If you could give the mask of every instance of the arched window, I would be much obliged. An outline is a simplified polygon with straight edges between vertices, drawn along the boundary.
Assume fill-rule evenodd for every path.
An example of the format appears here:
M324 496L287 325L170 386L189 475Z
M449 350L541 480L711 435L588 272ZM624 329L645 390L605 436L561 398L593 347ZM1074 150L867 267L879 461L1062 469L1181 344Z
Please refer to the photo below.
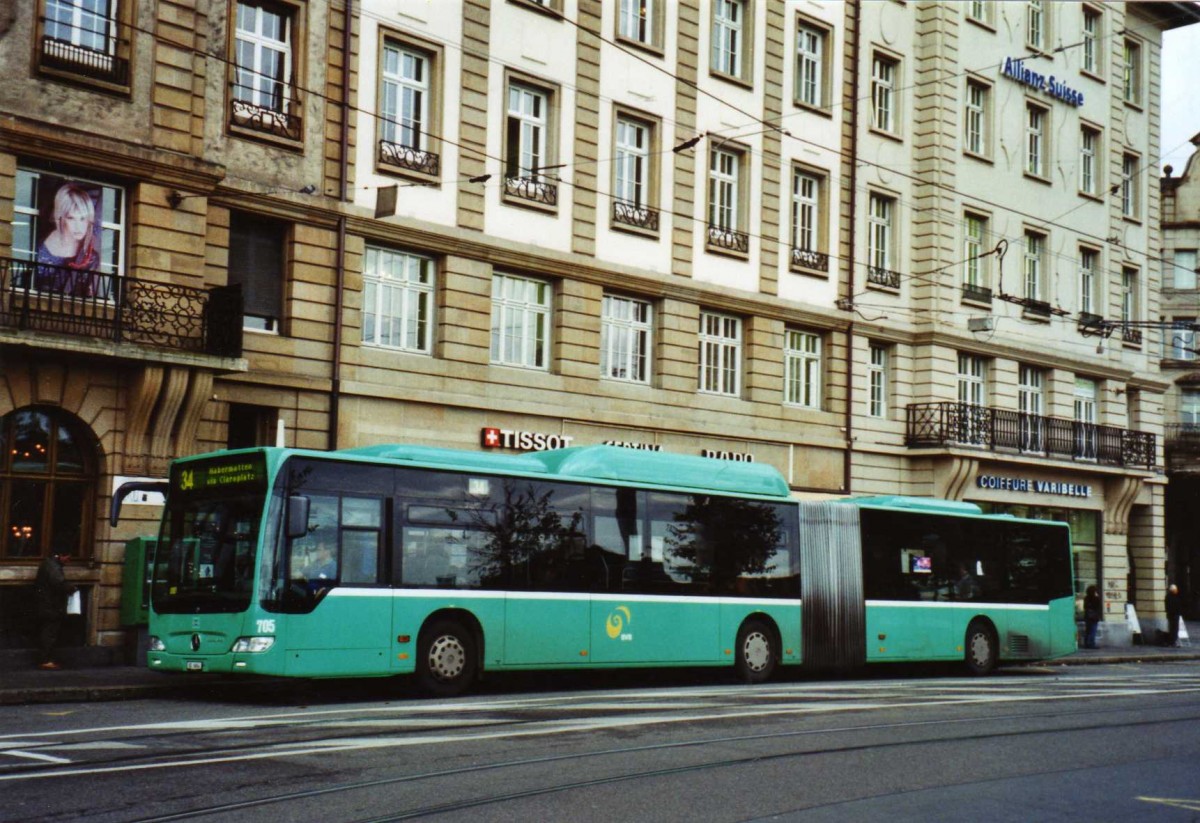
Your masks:
M64 553L77 557L91 553L90 535L93 516L97 476L95 440L85 425L74 416L55 408L27 407L0 417L0 557L37 559L52 553Z

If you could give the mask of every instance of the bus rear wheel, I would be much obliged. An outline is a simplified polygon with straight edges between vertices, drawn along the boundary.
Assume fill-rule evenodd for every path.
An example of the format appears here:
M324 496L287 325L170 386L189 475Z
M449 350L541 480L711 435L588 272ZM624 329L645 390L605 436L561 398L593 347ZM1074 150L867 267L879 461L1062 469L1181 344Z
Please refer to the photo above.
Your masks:
M738 633L736 645L735 669L738 679L746 683L760 683L770 679L778 664L779 656L774 634L769 626L761 620L749 620L744 623Z
M478 657L473 634L459 622L452 620L439 620L425 628L420 635L417 664L418 679L423 691L438 696L455 696L468 690L474 682L478 671Z
M967 669L972 675L981 676L989 674L995 669L997 663L998 643L994 630L987 621L975 620L968 627L965 640L965 661Z

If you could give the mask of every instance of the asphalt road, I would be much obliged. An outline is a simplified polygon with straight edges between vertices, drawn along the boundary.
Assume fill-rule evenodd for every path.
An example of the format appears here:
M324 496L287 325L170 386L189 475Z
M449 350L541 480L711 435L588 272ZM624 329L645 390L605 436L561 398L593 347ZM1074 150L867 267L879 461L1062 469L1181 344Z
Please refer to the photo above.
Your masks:
M927 673L832 680L811 678L751 687L647 673L567 692L553 675L502 683L480 697L429 701L387 692L382 685L296 687L239 700L188 700L24 706L0 709L0 820L369 820L520 821L967 820L1193 820L1200 811L1200 663L1012 669L986 680Z

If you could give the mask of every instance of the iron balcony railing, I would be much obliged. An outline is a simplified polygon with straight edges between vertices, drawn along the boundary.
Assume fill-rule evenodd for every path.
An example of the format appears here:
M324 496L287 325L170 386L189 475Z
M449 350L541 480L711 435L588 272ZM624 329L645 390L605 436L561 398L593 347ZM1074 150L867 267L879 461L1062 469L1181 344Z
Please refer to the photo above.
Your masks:
M1175 448L1200 451L1200 423L1173 423L1165 425L1165 445L1169 448Z
M824 272L828 272L829 266L829 259L828 254L822 252L792 247L791 252L791 265L795 267Z
M522 176L505 176L505 195L551 206L557 206L557 185L553 182L542 178Z
M404 169L431 176L438 176L440 172L440 158L436 153L407 146L385 140L380 140L378 160L382 164Z
M1094 462L1099 464L1154 469L1156 457L1156 436L1150 433L1128 430L1086 422L955 402L940 402L907 405L906 445L915 448L958 446L974 447L994 451L1009 451Z
M659 228L659 213L649 208L626 201L614 199L612 203L613 210L612 214L614 222L656 232Z
M748 234L710 223L707 228L707 240L709 245L713 247L747 254L749 250L749 239Z
M208 290L177 285L146 282L109 274L81 271L68 267L11 259L0 259L0 324L16 329L95 338L235 358L242 354L242 299L240 286L221 287Z
M49 69L120 86L129 86L129 60L114 54L119 41L114 38L106 38L111 51L103 51L78 45L59 39L44 35L41 40L40 66L44 69Z
M1135 328L1131 328L1125 327L1122 332L1122 336L1123 342L1136 346L1141 346L1143 342L1143 334L1142 330Z
M980 303L992 304L993 299L993 294L990 288L968 283L962 284L962 298Z
M897 272L873 266L868 266L867 277L867 283L891 289L900 289L900 274Z
M288 90L281 86L271 101L270 105L263 105L253 102L249 98L262 98L261 92L250 87L234 84L230 100L230 125L294 141L302 140L302 120L300 116L291 112L300 112L299 101L283 99Z

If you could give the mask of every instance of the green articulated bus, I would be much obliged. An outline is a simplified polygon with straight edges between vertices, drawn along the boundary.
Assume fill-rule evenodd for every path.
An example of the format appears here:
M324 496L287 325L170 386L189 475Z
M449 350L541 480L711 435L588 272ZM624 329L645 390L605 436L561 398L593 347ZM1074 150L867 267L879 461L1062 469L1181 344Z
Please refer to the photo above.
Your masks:
M762 682L784 664L836 671L875 662L957 660L981 675L1001 661L1053 658L1076 650L1070 533L1064 524L983 515L975 505L896 496L799 503L778 471L763 465L599 445L508 456L398 444L326 452L262 447L178 459L171 466L153 576L148 663L152 669L313 677L416 675L424 689L441 695L463 692L483 671L668 666L732 666L743 681ZM112 518L117 519L124 488L114 496Z

